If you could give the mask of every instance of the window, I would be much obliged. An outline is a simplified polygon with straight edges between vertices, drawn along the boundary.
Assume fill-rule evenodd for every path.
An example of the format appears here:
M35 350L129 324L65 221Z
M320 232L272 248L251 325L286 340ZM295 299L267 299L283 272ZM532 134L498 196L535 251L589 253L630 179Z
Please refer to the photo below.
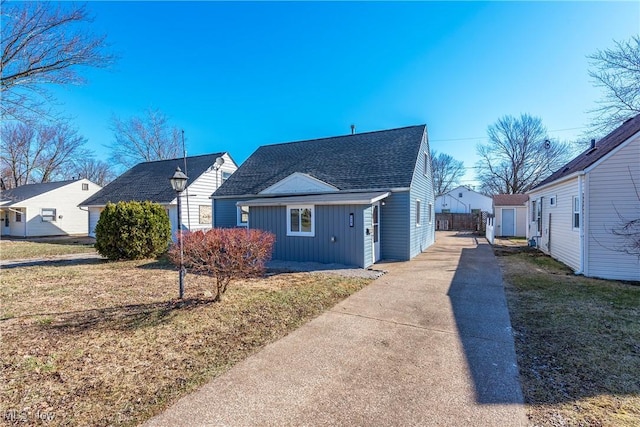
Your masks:
M459 198L462 198L463 197L463 193L461 192L459 192L458 195Z
M421 204L420 200L417 200L416 203L416 226L420 226L421 224Z
M22 212L15 212L15 221L18 222L22 222Z
M314 220L314 206L310 205L306 206L287 206L287 236L303 236L312 237L315 235Z
M42 210L41 208L41 217L43 222L55 222L56 218L56 209L47 208L43 208Z
M247 206L239 206L237 209L237 226L244 226L244 227L248 226L249 214L249 207Z
M428 153L425 152L424 155L424 168L423 173L426 177L428 175L429 157Z
M574 196L573 199L573 228L575 229L579 229L580 227L580 200L578 196Z
M550 200L550 205L551 207L555 207L557 203L557 197L555 196L551 196L549 200Z
M199 224L204 224L211 225L212 223L212 206L210 205L199 205Z
M432 214L433 206L430 202L428 205L428 223L431 224L432 222Z
M82 191L88 191L89 189L89 184L87 183L82 183Z
M221 173L221 180L223 184L232 174L231 172L223 171Z

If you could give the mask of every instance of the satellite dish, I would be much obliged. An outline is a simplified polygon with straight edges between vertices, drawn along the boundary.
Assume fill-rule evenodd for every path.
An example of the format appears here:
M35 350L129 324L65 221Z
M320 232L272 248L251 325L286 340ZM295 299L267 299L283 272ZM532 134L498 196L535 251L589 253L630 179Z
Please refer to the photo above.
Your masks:
M215 163L218 167L222 166L224 163L224 159L222 157L218 157L217 159L216 157Z
M544 148L546 149L550 149L551 145L550 140L549 141L548 139L544 141Z

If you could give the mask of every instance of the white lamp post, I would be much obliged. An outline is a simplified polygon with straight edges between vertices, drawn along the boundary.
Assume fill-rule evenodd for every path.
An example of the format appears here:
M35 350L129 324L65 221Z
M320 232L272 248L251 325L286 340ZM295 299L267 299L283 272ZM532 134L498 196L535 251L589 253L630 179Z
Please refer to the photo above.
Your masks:
M183 258L183 244L182 237L181 214L181 193L185 190L188 177L181 171L180 167L177 167L175 173L170 179L171 185L173 189L177 194L177 209L178 213L177 217L178 229L178 236L180 251L179 289L179 298L182 299L184 295L184 278L185 272Z

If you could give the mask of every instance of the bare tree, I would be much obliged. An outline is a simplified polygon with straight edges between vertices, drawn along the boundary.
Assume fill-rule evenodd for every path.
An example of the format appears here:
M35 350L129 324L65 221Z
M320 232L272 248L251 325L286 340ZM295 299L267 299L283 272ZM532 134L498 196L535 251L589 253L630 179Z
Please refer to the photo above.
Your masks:
M598 101L599 107L591 111L595 116L591 127L594 132L604 134L617 127L627 119L640 113L640 36L636 35L627 41L619 42L615 41L615 47L611 49L600 50L588 57L592 66L589 75L594 81L595 86L603 89L604 93L602 99Z
M481 191L486 194L513 194L524 193L535 186L566 162L571 151L568 144L551 141L548 137L546 129L542 124L541 119L523 113L518 119L512 116L504 116L488 128L489 143L485 144L478 144L477 151L481 159L477 165L477 177L481 184Z
M11 183L6 185L13 187L36 182L47 182L57 179L68 178L68 170L72 170L75 160L88 156L88 152L84 147L86 140L65 122L60 122L34 125L14 121L5 123L1 129L2 150L0 152L0 168L8 170Z
M50 98L43 86L50 84L77 84L85 81L78 71L82 66L97 67L104 67L113 63L114 57L104 52L106 45L104 36L95 36L87 31L85 24L93 22L84 6L64 5L47 2L2 2L2 24L0 49L2 53L1 64L0 91L2 98L0 113L3 119L18 119L24 121L33 116L41 116L50 112Z
M179 128L170 125L168 117L157 109L149 109L145 111L142 117L133 117L127 120L123 120L115 116L112 117L111 126L114 133L114 141L111 146L113 161L128 168L140 162L177 158L182 154L181 133Z
M464 163L455 159L451 156L444 153L438 153L434 150L431 150L432 171L433 171L434 190L437 196L447 193L457 185L465 173Z
M109 163L89 157L87 158L83 158L75 161L73 169L73 176L79 178L85 178L101 186L104 186L115 179L116 174Z

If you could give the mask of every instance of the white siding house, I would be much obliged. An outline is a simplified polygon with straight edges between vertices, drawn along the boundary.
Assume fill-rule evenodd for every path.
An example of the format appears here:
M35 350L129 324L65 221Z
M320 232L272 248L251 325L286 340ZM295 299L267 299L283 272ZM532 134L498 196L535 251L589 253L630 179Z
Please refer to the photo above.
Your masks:
M169 216L173 235L178 229L177 195L171 187L170 180L178 166L185 172L184 158L140 163L130 169L93 196L83 201L81 205L89 210L89 234L95 237L95 227L102 211L108 202L115 203L122 201L149 201L158 203L164 206ZM181 196L181 227L185 230L195 230L212 228L212 206L210 197L217 188L237 169L237 165L228 153L215 153L207 155L187 157L186 172L188 176L187 187Z
M528 196L523 194L501 194L493 196L493 209L495 217L495 221L493 221L494 233L495 237L526 237L528 225L527 206Z
M24 185L10 190L2 191L0 202L0 234L4 236L25 237L57 236L66 235L87 235L89 219L87 210L77 207L81 202L101 189L100 186L86 179Z
M493 199L463 186L459 186L444 194L436 197L435 202L435 213L471 213L478 210L484 212L492 213Z
M626 222L640 219L640 115L629 120L548 178L529 192L529 221L528 236L536 241L539 249L571 267L577 273L585 276L619 280L640 281L640 254L631 250L633 243L631 238L621 235L622 228Z

